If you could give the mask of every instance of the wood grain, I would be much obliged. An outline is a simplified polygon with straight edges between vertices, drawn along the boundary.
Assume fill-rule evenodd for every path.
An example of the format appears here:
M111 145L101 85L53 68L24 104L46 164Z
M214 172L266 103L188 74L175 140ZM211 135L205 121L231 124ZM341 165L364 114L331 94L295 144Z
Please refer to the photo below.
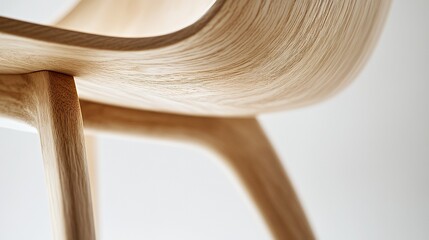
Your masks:
M66 16L56 27L39 25L0 17L0 74L10 74L0 76L0 114L23 121L37 128L40 134L50 195L55 234L56 239L95 239L95 234L82 127L81 111L86 129L151 136L191 142L205 147L219 154L235 172L259 209L276 239L315 239L297 197L275 153L257 122L252 116L260 113L303 106L329 97L343 87L356 75L368 56L380 32L390 0L345 0L285 1L281 0L263 1L227 0L216 1L207 12L193 24L188 20L172 25L171 17L162 24L162 11L172 13L171 7L161 7L152 19L143 17L138 9L123 18L132 5L147 6L148 2L139 3L127 0L129 7L118 7L118 1L108 1L103 11L91 11L99 2L84 2ZM81 102L81 109L73 80L71 76L75 76ZM147 21L148 27L139 27L140 21ZM158 112L166 112L200 116L187 116ZM150 25L150 21L159 22L160 26ZM92 16L95 21L85 25ZM184 5L190 0L180 0ZM48 71L61 72L69 76ZM50 70L28 74L40 70Z
M276 239L315 239L291 184L277 156L256 120L252 118L231 118L197 117L129 109L91 102L81 100L80 104L85 128L92 134L99 132L108 132L137 135L187 142L204 147L218 154L235 172L262 215ZM63 84L65 76L54 73L36 73L22 76L6 75L0 75L0 114L8 117L17 118L31 124L43 124L39 128L43 129L42 145L50 145L54 135L49 133L48 129L60 129L58 125L43 121L46 117L41 116L34 118L31 110L28 118L24 117L33 102L41 103L46 101L49 91L41 98L46 100L34 101L28 91L36 80L57 79L59 84ZM54 199L55 210L62 209L57 205L61 203L70 206L74 212L78 212L87 217L75 222L78 226L74 229L76 234L80 232L79 227L93 226L92 221L85 226L79 225L89 220L89 193L86 186L82 189L78 188L73 190L80 200L70 194L65 196L71 201L62 202ZM78 139L72 147L81 157L84 153ZM78 177L87 183L87 173L80 167ZM50 177L53 184L57 187L58 177ZM77 201L83 201L83 207L76 209ZM53 85L50 89L57 89L60 93L67 92ZM66 219L72 216L76 220L78 214L61 216ZM68 178L72 186L82 185ZM63 108L79 109L75 105L68 107L62 103ZM47 83L40 82L37 89L48 88L41 85ZM57 166L49 160L47 167ZM80 134L69 132L70 136L78 135L81 139ZM83 159L78 159L79 165L84 164ZM54 99L62 99L66 96L58 96ZM54 187L53 196L57 198L56 192ZM53 153L46 153L45 156L52 156ZM55 149L45 147L45 151ZM65 148L63 141L60 150ZM88 237L75 239L92 239ZM56 229L62 229L57 224ZM47 111L39 111L43 114ZM65 168L66 172L71 169ZM57 172L51 171L52 175ZM71 81L70 77L65 79Z
M75 77L78 90L81 99L140 109L195 115L222 116L244 116L297 107L317 102L330 96L346 85L355 75L365 61L378 36L389 6L390 0L345 0L285 1L281 0L263 1L227 0L216 2L199 21L179 31L165 35L150 37L116 37L96 35L23 22L6 18L0 18L0 74L19 74L42 70L61 72ZM145 24L138 22L117 22L113 19L98 28L102 33L103 26L119 24L109 34L123 36L127 31L116 30L130 25L133 33L138 34L136 24Z
M99 196L98 173L98 156L97 137L95 134L85 133L85 146L87 158L88 173L91 190L91 195L93 212L95 229L97 234L99 231Z
M72 77L57 73L44 71L20 76L0 76L0 106L1 114L19 119L34 126L39 132L45 169L46 183L48 188L51 210L52 221L55 239L63 240L74 240L78 239L87 240L95 239L95 235L91 202L91 196L86 164L85 144L83 137L83 128L80 107L73 79Z
M76 6L67 13L64 17L54 24L54 26L65 29L107 36L126 37L150 37L168 34L178 31L193 24L201 18L216 1L214 0L155 0L122 0L119 2L115 0L80 0ZM221 3L220 0L217 4Z
M84 125L87 130L146 136L157 138L189 142L206 148L217 153L236 174L259 210L269 227L275 239L315 239L298 199L277 156L255 118L229 118L195 117L136 110L117 107L85 101L81 101L82 114L84 119Z

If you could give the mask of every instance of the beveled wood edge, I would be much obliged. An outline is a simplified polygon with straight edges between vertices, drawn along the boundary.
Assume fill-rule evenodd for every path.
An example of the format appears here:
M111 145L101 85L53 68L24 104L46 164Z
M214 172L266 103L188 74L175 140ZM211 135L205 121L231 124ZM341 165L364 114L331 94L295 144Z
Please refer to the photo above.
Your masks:
M161 36L137 38L130 38L105 36L63 29L55 27L28 22L0 16L0 33L8 34L41 41L65 45L96 49L105 50L128 51L137 51L153 49L171 45L184 40L189 37L195 34L207 25L210 21L220 10L226 0L217 0L203 16L198 21L191 25L175 32Z
M284 3L280 0L271 2L253 2L249 4L244 0L225 0L222 8L205 27L191 37L176 44L150 51L116 52L66 45L62 45L0 33L2 41L2 73L19 74L41 70L49 70L61 72L76 77L81 98L99 102L129 107L193 115L216 116L246 116L301 107L319 102L333 95L345 87L362 67L374 44L391 0L339 1L301 1ZM90 44L98 44L102 47L120 42L126 50L136 47L118 38L109 38L112 42L92 42L95 38L90 37ZM52 38L63 38L69 41L88 42L85 38L77 39L76 32L70 36L55 34ZM331 19L330 24L316 24L324 21L310 21L319 17ZM290 20L296 19L309 27L304 28ZM20 29L27 33L32 32L32 23L29 29ZM314 14L309 19L301 11ZM312 41L316 39L320 41L320 47ZM330 5L339 5L330 11ZM353 28L347 25L349 17ZM319 38L313 32L322 33ZM341 16L348 16L343 22ZM342 23L335 26L331 23Z

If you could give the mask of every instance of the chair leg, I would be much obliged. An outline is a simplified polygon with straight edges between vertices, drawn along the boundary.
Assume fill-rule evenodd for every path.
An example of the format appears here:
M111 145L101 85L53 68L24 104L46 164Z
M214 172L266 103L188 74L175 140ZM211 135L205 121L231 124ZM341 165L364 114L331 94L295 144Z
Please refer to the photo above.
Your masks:
M219 154L224 161L234 170L261 213L275 238L280 240L287 239L314 239L313 235L302 208L290 182L277 156L256 119L252 118L224 118L196 117L137 110L123 108L85 101L81 101L81 105L85 128L100 131L107 131L123 134L142 135L157 138L163 138L181 141L186 141L204 146Z
M279 160L270 143L256 119L251 118L247 119L225 119L219 122L219 126L212 130L213 139L206 140L206 145L220 154L229 166L233 169L247 191L260 211L272 233L275 238L280 240L287 239L314 239L312 232L292 185L287 176Z
M30 79L34 81L36 102L35 109L35 120L40 136L48 188L50 196L51 211L54 227L55 239L79 240L91 240L95 239L89 180L87 172L85 146L81 113L73 78L65 75L49 72L43 72L30 75Z
M90 190L86 162L86 158L82 119L79 102L75 87L74 81L72 77L52 72L44 71L25 75L5 76L0 76L0 90L4 90L0 99L0 108L4 114L23 120L37 128L40 137L44 162L46 179L49 195L54 235L55 240L95 240L95 234Z
M128 109L84 101L81 101L82 112L85 128L96 130L142 135L193 142L205 146L218 153L236 173L247 190L270 228L275 239L315 239L296 195L274 151L255 118L221 118L195 117ZM72 77L50 72L40 72L27 75L0 76L0 114L26 121L39 129L51 199L52 212L56 239L95 239L95 234L88 177L86 166L84 143L79 105Z
M91 186L91 190L92 204L94 215L94 221L96 232L97 234L99 227L99 214L98 181L98 171L97 138L95 134L85 133L85 144L87 156L87 161L89 180Z

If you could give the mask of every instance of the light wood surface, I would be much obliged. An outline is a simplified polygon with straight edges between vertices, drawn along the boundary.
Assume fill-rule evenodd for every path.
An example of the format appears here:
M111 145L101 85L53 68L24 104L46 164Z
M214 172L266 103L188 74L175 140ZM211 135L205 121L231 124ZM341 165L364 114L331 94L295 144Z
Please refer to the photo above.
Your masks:
M33 24L0 17L0 74L25 73L41 70L50 70L64 73L75 77L80 98L109 104L135 108L195 115L241 116L297 107L320 101L336 92L347 84L361 67L377 39L389 5L390 0L345 0L285 1L281 0L263 1L225 0L216 2L199 21L177 32L155 37L125 38L95 35ZM131 32L138 34L135 24L146 24L137 22L117 22L118 26L125 24L132 26ZM100 26L101 32L106 24L115 25L115 17ZM127 34L116 26L111 34ZM109 1L111 5L122 1ZM126 8L118 6L118 11ZM77 23L75 27L84 26Z
M91 102L81 101L81 106L85 129L96 131L146 136L188 142L202 146L218 154L234 171L260 211L275 239L314 239L311 229L291 184L277 156L255 118L229 118L195 117L136 110L117 107Z
M97 150L98 152L97 138L95 134L85 133L85 146L87 157L87 163L89 180L91 188L91 195L93 212L95 229L97 234L99 231L99 200L98 171L98 157Z
M303 210L278 158L253 115L266 112L297 107L317 102L330 96L346 85L357 73L367 58L376 41L390 4L390 0L373 0L257 1L235 0L201 1L192 13L185 11L192 0L178 0L175 7L168 1L99 1L82 1L55 26L46 26L0 17L0 75L0 114L28 123L38 129L40 135L50 197L55 239L96 239L83 133L82 115L86 129L157 137L186 141L203 146L217 153L235 172L253 200L276 239L314 239ZM80 107L74 81L74 75L80 100Z
M80 104L85 127L91 135L101 131L125 134L140 135L173 140L184 141L202 146L218 154L234 171L260 211L276 239L314 239L311 230L293 188L268 140L257 122L254 118L230 118L196 117L129 109L81 100ZM41 134L44 151L53 150L52 135L47 134L49 129L60 129L60 127L41 119L49 119L49 115L34 118L31 102L39 104L44 102L34 100L30 90L38 79L41 85L47 79L55 80L58 85L70 84L71 78L60 74L43 72L20 76L14 75L0 75L0 114L27 122L43 129ZM86 227L93 229L92 218L89 223L90 204L87 175L83 168L77 168L81 175L76 177L87 184L83 189L73 189L76 195L66 195L71 202L59 202L72 208L72 212L81 213L84 219L76 220L78 214L72 215L78 225L74 230L74 234L83 234L81 228L85 222ZM66 147L71 147L82 157L84 152L80 134L68 131L69 137L62 140L78 136L77 140L69 143ZM71 108L72 114L76 114L77 106L62 103L61 107L65 115L70 116L69 112L63 110ZM71 90L52 86L60 95ZM58 199L54 200L54 209L58 210ZM48 182L57 186L57 181L51 178ZM79 156L76 160L83 166L84 162ZM59 144L66 145L66 143L56 140L55 147ZM73 186L82 184L74 182L72 177L71 181ZM60 216L55 215L55 220L58 224ZM54 98L59 100L66 96L62 95ZM68 219L70 215L62 215L63 219ZM55 229L61 229L61 225L56 224ZM69 95L67 99L77 99ZM75 209L80 203L82 208ZM46 167L51 167L50 160ZM93 239L89 237L76 239ZM73 116L66 119L77 119ZM54 188L51 193L57 193ZM74 199L79 195L81 199ZM69 125L81 125L77 123ZM74 201L84 201L79 203Z
M0 106L1 114L22 120L34 126L39 132L44 162L46 179L49 195L53 228L55 239L64 240L94 240L95 236L89 181L87 172L82 120L79 102L74 83L72 77L57 73L44 71L20 76L6 76L0 75Z
M54 26L70 30L109 36L124 37L148 37L168 34L174 32L191 25L204 15L216 0L123 0L119 1L115 0L80 0L77 5L60 20Z

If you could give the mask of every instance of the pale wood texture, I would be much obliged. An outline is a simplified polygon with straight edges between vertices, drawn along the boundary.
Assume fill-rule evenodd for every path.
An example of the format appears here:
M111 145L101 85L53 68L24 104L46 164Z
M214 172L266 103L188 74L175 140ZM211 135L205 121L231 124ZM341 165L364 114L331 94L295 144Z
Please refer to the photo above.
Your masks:
M122 134L129 134L184 141L197 144L217 153L232 168L239 178L263 216L276 239L314 239L313 235L297 197L274 151L255 118L230 118L196 117L129 109L85 101L81 101L80 104L85 128L92 131L91 134L101 131L114 132ZM11 75L0 75L0 113L6 116L20 119L32 124L36 123L31 110L27 117L27 111L31 108L32 94L29 94L33 80L57 78L59 84L63 84L63 75L52 73L54 76L42 72L28 75L17 76ZM72 209L76 212L89 213L89 193L86 186L84 192L75 193L82 198L78 201L84 201L82 209ZM45 121L42 129L56 128L49 123ZM80 149L79 154L83 154L83 146L77 142L75 148ZM86 180L86 173L82 172L80 178ZM72 202L77 199L69 195ZM62 92L58 87L54 87L57 91ZM88 225L93 226L92 220ZM89 238L75 238L79 239L91 239ZM77 233L81 228L76 228ZM77 109L73 105L71 109ZM76 132L70 135L75 136ZM48 135L48 139L53 135ZM62 216L66 218L70 216Z
M219 154L234 171L237 175L259 209L270 229L275 239L314 239L308 222L291 185L278 158L255 118L229 118L195 117L160 113L129 109L85 101L81 101L81 105L85 128L94 131L105 131L123 134L142 135L151 137L186 141L203 146Z
M168 34L177 31L190 25L197 21L213 4L216 0L121 0L120 2L116 0L81 0L74 8L59 21L54 25L57 27L77 31L102 35L126 37L147 37Z
M154 1L104 1L103 9L94 13L99 1L83 1L54 27L34 24L0 17L0 74L27 74L0 76L0 114L24 121L36 127L40 133L50 193L56 239L95 239L89 183L86 167L81 115L72 77L52 72L25 73L43 70L56 71L76 77L85 128L94 130L147 135L188 141L202 145L218 153L237 174L277 239L314 239L313 235L297 197L275 153L253 115L265 112L297 107L316 102L330 96L348 83L362 66L376 40L390 4L390 0L345 0L285 1L281 0L263 1L225 0L200 2L197 12L208 11L196 22L198 14L172 13L176 11L184 11L191 0L179 0L176 7L166 6L166 0L158 1L156 9ZM154 10L153 15L144 14L138 9L150 7ZM202 117L158 113L165 112L206 116ZM237 115L243 118L224 118Z
M110 104L143 109L195 115L254 115L259 113L296 107L320 101L336 92L348 83L361 67L377 39L389 5L390 0L345 0L285 1L281 0L265 1L225 0L216 2L199 21L179 31L165 35L152 37L128 38L101 36L23 22L6 18L0 18L0 73L26 73L39 70L51 70L75 76L80 98ZM124 23L136 28L136 22L118 22L119 27L109 28L111 34L126 34ZM115 17L109 22L99 25L101 30L108 24L115 25ZM121 11L123 7L107 7ZM129 30L137 35L138 30Z
M0 109L2 114L22 120L34 126L38 130L40 137L44 162L46 179L49 195L53 228L55 239L73 240L77 239L88 240L95 239L95 235L89 182L87 173L85 147L83 136L83 127L79 102L74 83L72 77L57 73L44 71L20 76L0 76Z
M91 188L91 195L93 211L94 219L94 223L96 231L98 234L99 224L99 202L98 195L99 197L98 190L99 190L98 185L98 169L97 138L95 134L85 133L85 145L87 156L88 175Z

